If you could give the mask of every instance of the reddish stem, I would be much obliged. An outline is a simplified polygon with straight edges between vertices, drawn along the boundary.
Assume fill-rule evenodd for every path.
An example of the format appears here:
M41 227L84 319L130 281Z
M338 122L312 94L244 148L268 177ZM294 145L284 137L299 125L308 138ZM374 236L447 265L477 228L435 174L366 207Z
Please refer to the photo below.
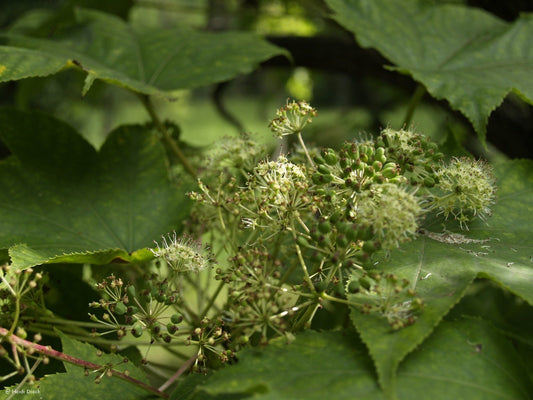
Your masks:
M53 358L88 369L95 370L105 370L107 367L89 362L58 351L53 349L49 346L43 346L21 338L13 334L10 334L8 330L0 326L0 336L6 337L13 343ZM112 369L108 369L112 375L124 380L157 395L157 396L168 399L169 395L136 379L131 377L126 374Z

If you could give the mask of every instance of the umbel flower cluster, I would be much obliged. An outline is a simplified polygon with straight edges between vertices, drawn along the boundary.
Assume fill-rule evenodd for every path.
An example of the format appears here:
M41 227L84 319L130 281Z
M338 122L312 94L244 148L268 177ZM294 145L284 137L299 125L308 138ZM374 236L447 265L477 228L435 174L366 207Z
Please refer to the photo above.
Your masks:
M204 227L201 234L211 235L229 257L217 270L217 278L228 287L228 297L223 314L223 319L239 343L268 341L271 336L284 335L290 340L294 331L312 324L318 310L333 302L348 304L347 293L358 292L362 312L380 313L395 330L414 322L423 305L406 283L389 274L369 275L376 253L389 251L414 238L428 213L442 218L443 224L456 222L465 230L475 218L488 216L495 197L495 185L489 164L464 158L445 161L436 143L418 133L408 130L384 129L376 138L346 142L338 149L308 147L303 140L302 131L318 114L307 102L288 102L279 111L269 126L278 137L297 135L300 147L287 154L271 157L267 154L258 162L244 162L243 149L250 148L250 160L258 160L257 147L251 147L249 137L235 138L231 148L239 157L217 155L199 181L199 189L189 195L197 202L192 225ZM233 166L227 162L233 159L239 160ZM372 282L361 286L360 282Z
M188 224L189 234L212 242L218 258L191 236L173 233L163 237L152 250L160 265L157 271L146 276L137 286L110 275L96 286L104 295L90 306L101 311L100 316L91 313L91 319L107 329L98 334L114 334L120 339L127 336L146 337L165 346L177 343L195 347L194 368L203 372L208 364L232 361L236 351L248 344L266 344L272 337L283 336L290 342L294 333L326 318L335 319L335 307L358 307L361 312L377 314L390 324L391 330L398 330L415 322L424 305L409 282L376 267L376 258L415 238L428 215L466 230L475 218L488 217L495 195L495 186L488 163L463 158L446 161L435 143L420 134L407 130L384 129L376 138L345 142L338 149L310 147L303 141L302 130L319 114L307 102L291 102L280 109L270 125L277 137L296 135L299 146L288 153L272 156L248 136L227 138L210 153L196 190L188 195L196 202ZM190 283L214 279L218 286L203 293L187 293ZM196 313L189 301L198 294L207 299Z

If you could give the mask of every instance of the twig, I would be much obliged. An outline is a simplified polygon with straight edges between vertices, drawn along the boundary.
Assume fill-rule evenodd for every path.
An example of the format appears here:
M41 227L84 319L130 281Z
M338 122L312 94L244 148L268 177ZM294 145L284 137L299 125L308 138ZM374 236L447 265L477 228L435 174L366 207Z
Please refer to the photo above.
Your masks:
M0 336L6 337L12 343L64 362L79 366L89 370L107 370L110 374L137 386L162 398L168 399L169 395L155 388L124 373L108 368L108 367L92 363L55 350L48 346L43 346L21 338L11 333L6 329L0 326Z
M197 178L197 174L195 170L189 162L174 139L170 136L167 130L159 118L154 109L153 105L148 96L144 95L140 95L140 98L145 108L149 114L157 129L162 135L162 138L165 143L170 149L178 158L185 169L193 178Z
M160 386L158 390L160 391L164 391L165 390L175 381L193 364L197 358L197 354L196 354L190 358L177 370L175 374L170 377L164 384Z

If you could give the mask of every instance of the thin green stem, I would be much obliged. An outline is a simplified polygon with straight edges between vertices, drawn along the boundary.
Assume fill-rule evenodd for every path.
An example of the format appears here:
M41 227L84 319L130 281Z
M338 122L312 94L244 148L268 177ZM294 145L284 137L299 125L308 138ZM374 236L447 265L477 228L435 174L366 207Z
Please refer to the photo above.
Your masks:
M294 240L294 244L299 262L302 270L303 272L304 280L309 286L310 291L315 292L315 289L313 284L310 278L305 261L302 254L301 249L297 242L297 237L296 232L293 221L291 224L291 232Z
M410 124L416 108L425 94L427 89L420 83L415 90L409 102L405 117L404 116L403 126L407 126Z
M319 297L314 303L306 303L306 310L296 322L291 330L292 332L296 332L302 329L302 328L309 327L316 312L320 306L320 301Z
M185 169L193 178L197 178L197 174L195 170L181 150L179 146L170 135L158 116L148 95L139 95L142 103L150 116L155 125L157 129L162 135L163 141L178 158Z
M301 132L298 132L297 136L300 144L301 145L308 160L311 166L314 167L315 165L309 153L301 135Z
M63 325L79 327L92 328L100 328L103 326L99 323L82 321L66 320L61 318L53 317L39 317L37 323L57 325ZM21 320L35 321L35 317L31 316L23 317L22 316Z
M200 316L206 316L208 311L213 305L221 291L225 285L225 284L222 280L217 287L215 291L211 296L201 313Z
M361 305L357 303L351 302L345 299L338 298L330 295L324 292L320 294L321 298L330 301L345 304L351 306L353 306L360 307Z
M13 318L13 322L9 331L9 335L14 333L19 321L20 315L20 295L16 293L15 300L15 314Z
M26 368L27 372L26 376L23 378L15 390L13 390L11 394L6 400L10 400L14 397L16 393L19 393L19 390L25 383L33 373L38 366L41 362L43 360L39 359L35 362L31 368L29 367L26 356L25 358Z

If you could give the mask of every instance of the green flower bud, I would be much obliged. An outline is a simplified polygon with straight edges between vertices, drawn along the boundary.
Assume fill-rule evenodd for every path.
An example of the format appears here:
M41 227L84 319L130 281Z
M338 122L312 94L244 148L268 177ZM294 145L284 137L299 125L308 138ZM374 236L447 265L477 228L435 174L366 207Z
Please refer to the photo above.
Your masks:
M328 175L322 175L322 181L325 183L331 183L329 182L333 181L333 176L330 174L326 174Z
M338 246L342 248L347 246L348 245L348 241L346 236L343 234L338 234L336 238L336 242Z
M309 233L313 241L318 241L321 234L316 228L312 228Z
M346 168L349 164L349 162L347 158L342 158L339 160L339 164L341 168Z
M364 252L371 254L378 250L379 248L379 242L373 242L368 240L366 241L365 241L362 248Z
M357 240L360 235L359 232L359 226L355 224L354 224L350 226L345 230L346 237L347 235L348 240L352 241L352 242Z
M395 177L398 176L399 171L398 170L395 163L389 163L385 164L381 172L384 177L390 179Z
M306 248L309 247L309 243L306 238L302 236L298 236L297 239L297 244L302 247Z
M333 224L337 224L341 217L342 217L342 215L339 211L335 212L330 216L329 221ZM338 229L338 225L337 225L337 229Z
M361 229L361 227L358 232L358 239L365 241L371 240L374 235L374 232L371 226L366 227Z
M328 153L323 154L324 160L325 160L327 164L332 166L337 164L338 160L338 158L336 154L335 154L333 150L330 149L326 152Z
M325 183L323 179L323 175L317 172L312 175L312 179L313 183L317 185L321 185L321 184Z
M137 338L141 337L143 333L143 327L141 323L137 322L133 325L133 326L131 330L132 335Z
M351 166L353 170L361 171L366 169L367 165L367 164L360 159L359 159L355 161Z
M313 158L314 162L319 165L322 165L326 163L326 162L323 157L319 156L320 155L315 155Z
M127 292L127 294L131 301L132 300L136 297L136 290L134 286L133 285L129 285L126 290Z
M120 301L115 304L115 313L118 315L124 315L127 311L127 306L121 301Z
M346 222L342 221L340 221L335 224L335 225L338 232L341 233L346 234L346 232L349 227L349 226ZM331 222L331 219L330 220Z
M357 144L353 143L352 143L347 150L348 157L349 157L354 160L359 158L359 154L360 152L358 147Z
M319 231L323 233L324 234L330 233L332 229L330 222L326 220L327 221L320 222L318 226Z
M383 165L386 161L385 149L382 147L378 147L375 152L374 159L381 162Z
M171 323L168 323L167 326L167 331L171 334L173 334L178 331L178 327L175 325Z
M328 166L324 165L319 165L318 168L318 172L322 173L323 174L330 174L330 168Z
M134 306L129 306L127 309L127 313L128 315L132 315L138 312L138 307Z
M15 332L18 337L22 339L26 339L28 335L25 329L21 327L17 327L16 332Z
M183 320L183 316L179 314L173 314L171 317L171 322L174 324L178 324L182 322Z

